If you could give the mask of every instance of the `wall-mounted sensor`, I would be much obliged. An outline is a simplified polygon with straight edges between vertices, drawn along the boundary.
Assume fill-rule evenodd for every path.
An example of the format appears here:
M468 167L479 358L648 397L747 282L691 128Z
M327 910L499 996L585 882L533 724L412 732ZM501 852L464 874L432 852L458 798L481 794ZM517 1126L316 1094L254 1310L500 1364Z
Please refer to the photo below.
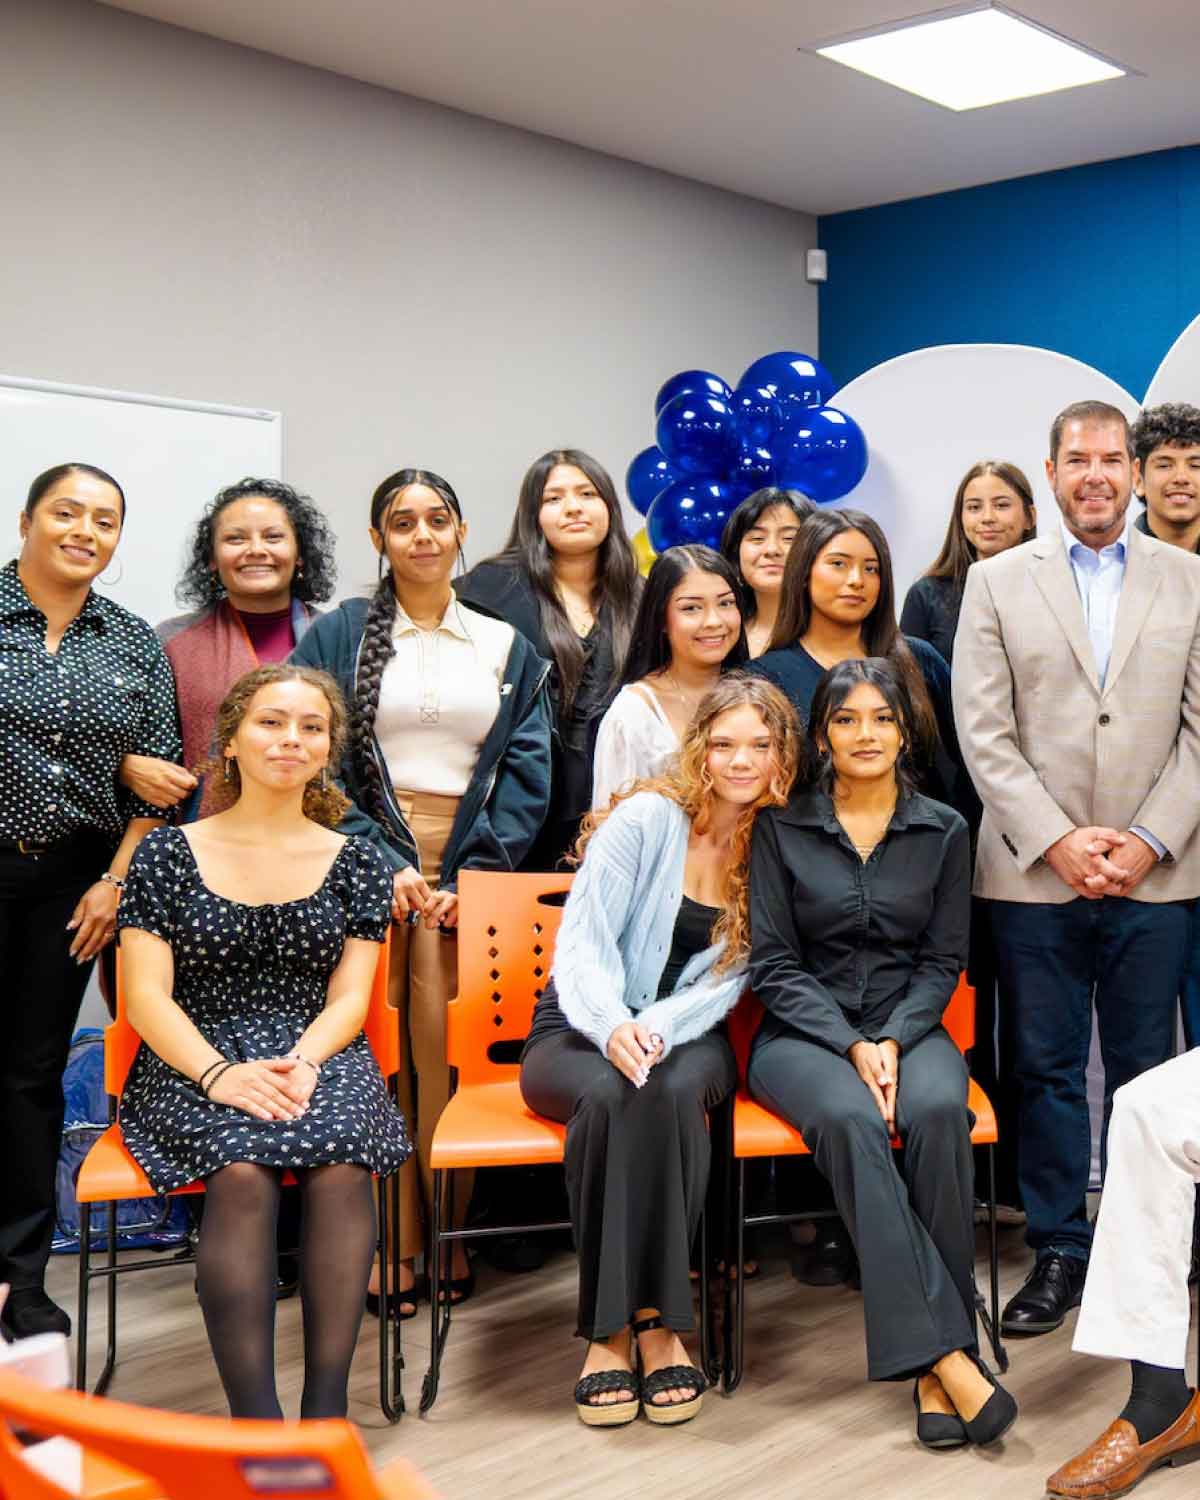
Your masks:
M826 250L813 248L806 252L805 272L807 281L811 283L825 283L828 276L828 258Z

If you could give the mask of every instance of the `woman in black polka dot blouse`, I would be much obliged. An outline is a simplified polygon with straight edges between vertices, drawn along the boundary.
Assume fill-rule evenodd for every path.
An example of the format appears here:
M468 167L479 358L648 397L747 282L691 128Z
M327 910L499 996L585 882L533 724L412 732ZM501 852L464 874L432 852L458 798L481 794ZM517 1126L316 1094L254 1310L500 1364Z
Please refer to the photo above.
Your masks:
M21 552L0 571L0 961L7 996L4 1042L0 1050L0 1278L13 1284L0 1323L8 1337L70 1330L70 1318L45 1295L44 1278L53 1227L55 1170L63 1115L62 1078L69 1042L93 959L112 939L121 882L136 844L163 816L117 784L122 757L133 752L177 761L180 754L173 679L164 651L147 623L91 589L117 547L125 515L125 497L113 477L84 463L51 468L34 480L20 518Z
M302 1418L345 1416L348 1380L376 1238L371 1174L397 1168L411 1153L403 1116L392 1105L362 1031L378 957L391 920L392 869L367 840L333 832L349 803L328 781L327 765L339 763L345 739L346 708L331 678L313 669L279 664L258 668L235 683L217 713L216 801L228 808L185 827L161 828L144 841L134 858L119 913L128 1018L143 1039L121 1099L120 1120L129 1150L160 1192L203 1178L207 1197L197 1254L200 1298L217 1365L234 1417L280 1418L274 1371L275 1226L284 1169L295 1172L302 1200L301 1269L305 1354Z

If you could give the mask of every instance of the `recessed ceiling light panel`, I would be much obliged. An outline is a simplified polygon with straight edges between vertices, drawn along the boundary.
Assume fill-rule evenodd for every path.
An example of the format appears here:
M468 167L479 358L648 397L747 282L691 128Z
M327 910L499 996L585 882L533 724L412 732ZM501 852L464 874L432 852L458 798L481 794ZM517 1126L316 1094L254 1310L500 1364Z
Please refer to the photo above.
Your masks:
M815 48L816 53L957 112L1044 94L1125 76L1130 71L1009 11L990 3L908 19L897 27L835 41Z

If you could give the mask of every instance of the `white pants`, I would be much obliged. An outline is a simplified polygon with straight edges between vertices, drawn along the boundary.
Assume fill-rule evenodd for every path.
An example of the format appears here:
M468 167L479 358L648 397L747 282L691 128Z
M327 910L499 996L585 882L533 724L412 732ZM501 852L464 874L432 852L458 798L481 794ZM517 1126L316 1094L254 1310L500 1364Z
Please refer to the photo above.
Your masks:
M1073 1348L1088 1355L1133 1360L1178 1369L1185 1367L1190 1308L1188 1285L1196 1185L1200 1180L1200 1046L1140 1076L1116 1091L1107 1140L1107 1171Z

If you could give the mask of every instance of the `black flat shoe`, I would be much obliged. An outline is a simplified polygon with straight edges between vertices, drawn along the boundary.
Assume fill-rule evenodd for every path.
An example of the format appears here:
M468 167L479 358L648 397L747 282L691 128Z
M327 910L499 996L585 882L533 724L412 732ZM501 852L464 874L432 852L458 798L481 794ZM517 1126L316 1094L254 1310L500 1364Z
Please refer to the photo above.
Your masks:
M969 1438L961 1416L937 1412L923 1412L920 1407L919 1380L914 1383L913 1400L917 1415L916 1424L917 1440L925 1447L932 1450L941 1450L957 1448L967 1445Z
M977 1446L986 1446L996 1442L1006 1434L1016 1421L1018 1408L1015 1398L1003 1387L999 1385L989 1368L979 1356L968 1353L968 1356L993 1388L992 1394L973 1420L962 1419L962 1425L970 1442Z
M53 1302L42 1288L12 1290L0 1316L0 1331L7 1342L11 1342L44 1333L57 1332L69 1336L71 1332L71 1320L66 1311Z
M795 1271L796 1279L808 1285L831 1286L846 1284L857 1287L861 1284L858 1259L848 1232L840 1220L827 1220L819 1223L815 1240L800 1257Z
M1001 1321L1002 1333L1012 1335L1036 1335L1052 1331L1061 1325L1068 1311L1080 1305L1087 1269L1086 1260L1050 1252L1039 1258L1025 1283L1005 1307Z
M397 1315L400 1321L411 1320L417 1316L419 1303L427 1298L427 1278L423 1275L416 1278L412 1287L402 1290L394 1296L399 1303L410 1305L411 1311L400 1310ZM366 1312L377 1319L380 1315L381 1300L379 1294L368 1291L365 1295Z

